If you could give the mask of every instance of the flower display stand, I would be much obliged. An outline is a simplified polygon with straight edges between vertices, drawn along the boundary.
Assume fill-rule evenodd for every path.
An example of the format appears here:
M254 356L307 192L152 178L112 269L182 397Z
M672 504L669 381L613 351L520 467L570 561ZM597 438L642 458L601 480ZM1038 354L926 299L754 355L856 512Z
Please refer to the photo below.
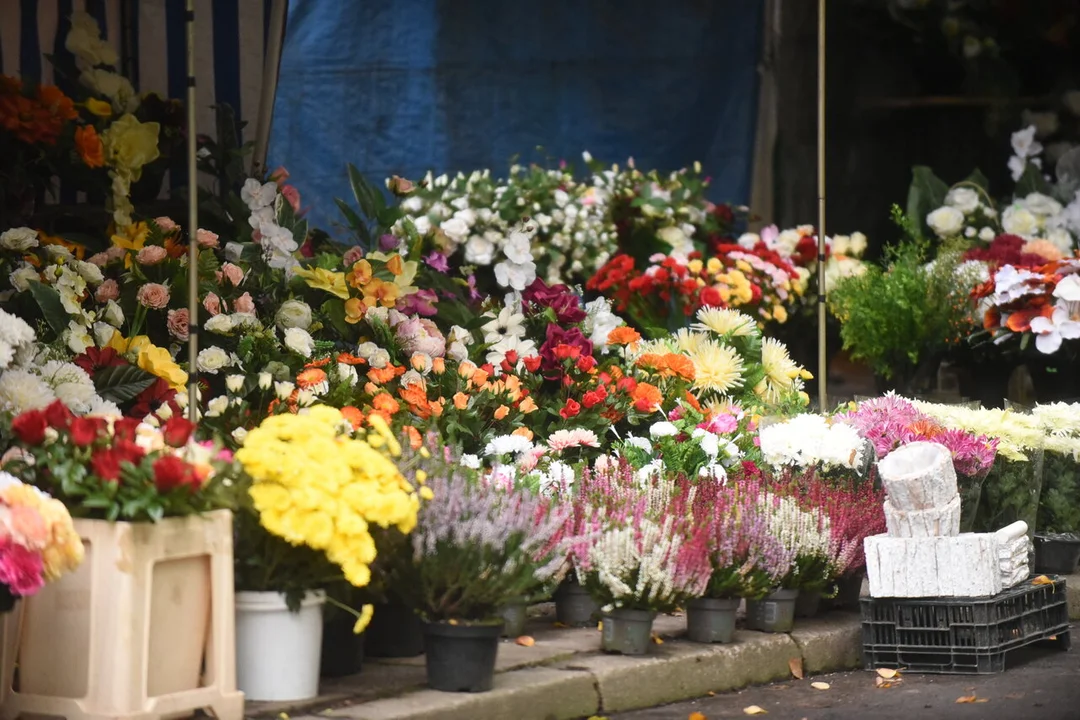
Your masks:
M156 524L78 520L74 522L86 548L86 559L80 568L20 603L16 611L3 618L0 640L0 719L9 720L23 716L45 715L76 720L123 718L154 720L188 715L200 708L223 720L242 720L244 695L236 690L232 530L232 513L219 510L205 515L166 519Z

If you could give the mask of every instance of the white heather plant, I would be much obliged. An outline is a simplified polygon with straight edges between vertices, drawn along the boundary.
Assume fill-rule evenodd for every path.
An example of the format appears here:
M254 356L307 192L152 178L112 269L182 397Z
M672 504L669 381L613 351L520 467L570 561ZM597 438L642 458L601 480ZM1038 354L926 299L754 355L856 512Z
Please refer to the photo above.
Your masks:
M800 414L784 421L766 425L759 430L760 449L764 461L775 469L788 468L816 468L826 472L833 470L847 470L862 473L869 458L865 441L854 427L841 423L833 424L817 414Z

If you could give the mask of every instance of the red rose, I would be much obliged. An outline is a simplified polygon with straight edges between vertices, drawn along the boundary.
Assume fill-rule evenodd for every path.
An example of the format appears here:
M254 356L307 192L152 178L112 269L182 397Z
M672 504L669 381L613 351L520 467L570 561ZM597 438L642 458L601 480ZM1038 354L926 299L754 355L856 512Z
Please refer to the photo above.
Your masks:
M568 399L565 405L559 412L560 416L564 419L568 419L572 417L576 416L580 413L581 407L580 403L572 399Z
M701 290L700 298L702 305L712 307L722 307L723 303L721 295L717 289L712 287L708 287Z
M78 417L72 421L70 428L70 433L72 441L76 446L85 447L91 445L105 430L107 426L104 418Z
M57 400L46 407L44 411L45 418L49 426L58 430L67 430L70 426L71 421L75 418L70 411L61 401Z
M523 361L528 371L534 373L539 370L542 360L540 356L533 355L525 358Z
M154 483L160 493L167 493L185 485L196 487L197 481L190 465L180 458L173 455L164 455L153 462Z
M584 394L582 402L586 408L591 408L603 402L607 396L607 390L601 385L595 389Z
M596 359L591 355L587 355L579 358L576 364L578 370L586 373L591 371L596 365Z
M136 430L141 421L137 418L125 417L116 420L113 425L113 431L114 435L117 440L123 440L134 441L136 434Z
M117 482L120 477L120 459L114 449L100 450L92 455L90 462L92 472L106 482Z
M120 462L128 462L136 466L141 461L145 454L144 450L131 440L121 439L116 441L113 450Z
M19 414L12 422L12 429L22 443L33 446L39 445L45 440L45 432L48 426L46 418L43 412L39 410L32 410Z
M188 442L195 429L196 425L184 417L177 415L173 415L162 427L162 432L165 443L171 447L178 448L185 446Z

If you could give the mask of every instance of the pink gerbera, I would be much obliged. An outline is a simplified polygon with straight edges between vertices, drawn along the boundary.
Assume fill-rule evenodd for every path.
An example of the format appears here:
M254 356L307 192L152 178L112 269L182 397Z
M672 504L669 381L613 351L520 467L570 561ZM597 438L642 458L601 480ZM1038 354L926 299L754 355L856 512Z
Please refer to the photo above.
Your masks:
M568 430L559 430L552 433L548 439L548 447L555 452L561 452L567 449L584 446L591 447L598 447L599 443L596 435L593 431L580 428Z

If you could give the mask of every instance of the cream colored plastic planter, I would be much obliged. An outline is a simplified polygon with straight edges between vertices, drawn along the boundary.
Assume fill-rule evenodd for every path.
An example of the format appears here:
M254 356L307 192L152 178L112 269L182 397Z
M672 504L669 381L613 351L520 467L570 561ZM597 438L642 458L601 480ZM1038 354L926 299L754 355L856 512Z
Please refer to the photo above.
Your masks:
M79 569L23 601L3 619L0 653L0 718L7 720L29 715L47 715L77 720L103 720L107 718L156 719L189 715L200 708L223 720L243 719L243 695L236 690L232 528L232 515L226 510L199 516L167 519L155 524L76 520L75 526L86 546L86 559Z

